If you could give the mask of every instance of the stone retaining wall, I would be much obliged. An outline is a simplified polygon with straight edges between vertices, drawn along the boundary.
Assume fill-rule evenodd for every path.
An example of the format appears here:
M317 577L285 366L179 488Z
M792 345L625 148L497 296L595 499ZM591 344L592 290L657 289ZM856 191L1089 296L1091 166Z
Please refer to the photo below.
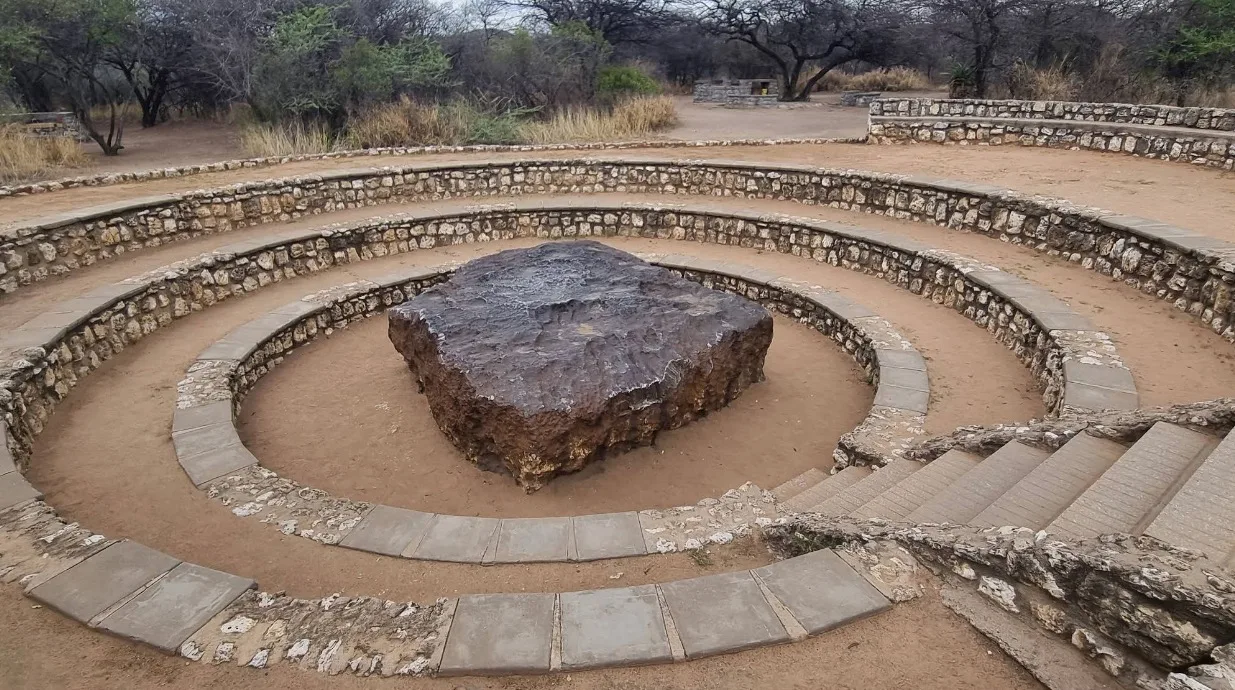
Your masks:
M80 377L123 348L173 321L216 303L278 281L344 264L422 248L531 236L550 239L617 235L712 242L791 253L870 273L965 314L1012 350L1043 384L1046 407L1054 412L1136 406L1136 390L1107 337L1062 303L1014 276L890 235L823 221L776 216L744 216L715 212L652 208L553 208L529 204L523 208L499 207L443 216L398 216L270 239L241 242L137 276L61 304L0 338L0 405L22 459L52 409ZM869 420L873 432L882 422Z
M0 125L11 124L16 124L24 126L26 132L32 136L43 137L51 137L68 136L80 141L90 141L75 113L69 112L39 112L37 113L21 113L6 115L0 115Z
M590 560L668 552L710 543L724 544L774 517L773 497L750 484L694 506L624 513L622 523L634 534L584 547L580 538L552 549L553 542L577 529L571 519L562 518L556 529L541 521L541 544L512 549L513 555L490 551L481 540L474 549L423 553L413 544L392 545L366 537L368 516L376 511L383 525L395 520L408 523L407 535L438 516L354 501L285 479L263 467L242 445L233 423L243 401L257 381L294 350L358 320L380 314L449 276L455 266L398 271L325 290L284 306L243 325L203 351L180 384L171 435L179 462L192 482L239 517L253 517L282 531L323 543L411 558L486 563ZM921 435L929 391L925 363L919 353L883 319L835 293L744 266L676 255L645 255L647 259L706 287L740 294L812 327L836 342L860 365L877 389L876 402L863 425L841 439L835 455L842 464L887 462ZM446 515L456 528L474 522L474 532L502 530L503 521ZM503 543L535 536L515 534ZM605 516L580 516L577 521ZM631 535L639 547L631 549Z
M990 118L1070 120L1188 128L1204 130L1235 131L1235 109L1136 104L1008 100L906 98L884 98L871 103L871 116L922 117L941 117L964 116Z
M1083 542L1058 541L1031 530L895 524L881 521L808 515L785 518L764 531L768 539L787 554L798 554L826 547L849 546L862 551L881 542L894 542L921 559L967 583L1009 612L1030 619L1052 633L1063 636L1130 685L1136 681L1136 667L1127 656L1136 655L1165 670L1206 663L1214 649L1235 640L1235 581L1220 565L1194 553L1147 538L1114 535Z
M1128 154L1154 159L1184 162L1229 170L1235 168L1235 135L1225 131L1200 130L1078 121L961 117L957 116L929 117L871 117L868 142L881 144L927 143L969 145L1015 145L1064 149L1079 149Z
M1235 305L1230 298L1235 276L1235 245L1144 218L1114 214L985 185L914 176L745 163L566 160L348 170L317 176L243 184L221 189L157 197L83 210L70 216L13 228L0 236L0 293L10 293L26 285L147 246L343 209L403 201L534 194L620 192L778 199L878 214L969 231L1028 246L1114 278L1137 290L1174 303L1231 341L1235 341ZM743 238L742 246L776 249L789 246L788 237Z
M779 83L773 79L716 79L696 81L693 86L693 103L714 103L733 106L756 106L777 104L779 97Z
M985 456L1014 441L1054 451L1078 434L1083 433L1120 442L1130 443L1138 439L1156 423L1164 422L1193 429L1212 435L1225 435L1235 428L1235 398L1222 398L1214 400L1124 411L1091 412L1066 415L1058 419L1034 420L1025 423L963 426L951 433L922 441L907 452L905 456L929 462L953 448Z
M106 186L244 169L267 167L298 162L399 156L527 152L534 153L561 151L596 151L642 149L676 149L817 144L857 144L866 142L863 137L811 137L764 139L729 139L681 141L660 139L643 141L559 144L475 145L407 147L385 147L339 151L318 154L260 157L141 171L105 173L44 181L0 186L0 198L43 193L83 187Z

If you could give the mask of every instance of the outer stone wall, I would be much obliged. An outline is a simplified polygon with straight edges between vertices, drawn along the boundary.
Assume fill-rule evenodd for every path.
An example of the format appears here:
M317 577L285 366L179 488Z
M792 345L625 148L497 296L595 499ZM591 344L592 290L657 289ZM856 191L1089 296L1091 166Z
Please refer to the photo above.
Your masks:
M1073 120L1191 128L1207 130L1235 131L1235 109L1188 107L1159 105L1049 101L909 98L883 98L871 104L871 115L910 117L933 116L966 116L992 118Z
M908 99L883 99L872 102L868 142L881 144L918 143L997 145L1014 144L1039 147L1104 151L1203 165L1229 170L1235 166L1235 111L1225 109L1057 102Z
M1173 302L1231 341L1235 341L1235 307L1230 298L1235 276L1235 245L1147 219L1112 214L1059 201L1019 194L991 186L923 177L785 166L772 167L738 163L579 161L531 161L501 165L412 166L399 168L339 171L330 175L268 181L92 208L62 219L14 228L0 237L0 293L9 293L35 282L147 246L347 208L416 200L557 193L633 192L783 199L936 224L991 236L1016 244L1024 244L1120 280L1128 286ZM789 235L741 237L730 243L789 252ZM421 247L435 247L435 227L417 241Z

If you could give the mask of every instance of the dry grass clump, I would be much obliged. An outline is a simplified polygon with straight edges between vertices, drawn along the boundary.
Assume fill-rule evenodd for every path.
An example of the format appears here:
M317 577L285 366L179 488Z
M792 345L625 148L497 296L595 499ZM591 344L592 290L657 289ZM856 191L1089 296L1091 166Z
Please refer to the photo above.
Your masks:
M881 68L853 75L834 70L824 75L816 85L816 91L875 91L894 92L931 90L933 86L925 74L917 70L903 66L888 68Z
M273 157L327 153L335 149L337 141L326 125L319 123L305 123L297 120L288 122L272 124L251 124L242 128L240 134L240 143L243 150L249 155L255 157Z
M1028 100L1061 101L1070 101L1076 99L1081 86L1079 79L1065 71L1062 65L1057 64L1045 69L1035 69L1024 63L1016 63L1011 69L1008 76L1009 91L1012 98Z
M250 156L263 157L317 154L342 149L443 145L586 142L629 140L672 126L678 120L673 99L667 96L646 96L622 101L611 109L588 107L562 111L545 121L526 120L529 110L500 111L465 101L428 105L407 98L372 108L352 116L343 132L336 136L325 125L295 121L277 124L248 124L241 131L241 145Z
M358 114L349 121L346 142L351 148L370 148L421 145L445 145L458 143L465 138L468 127L463 109L431 105L423 105L405 96L398 101L377 106Z
M69 136L57 136L39 137L28 134L22 125L11 124L0 126L0 182L12 182L45 178L66 168L80 167L90 163L90 158L79 142Z
M521 139L526 142L540 144L575 142L621 141L644 136L673 126L677 121L677 114L673 99L664 95L638 97L620 102L610 111L587 108L566 109L557 113L548 120L525 123L520 129Z

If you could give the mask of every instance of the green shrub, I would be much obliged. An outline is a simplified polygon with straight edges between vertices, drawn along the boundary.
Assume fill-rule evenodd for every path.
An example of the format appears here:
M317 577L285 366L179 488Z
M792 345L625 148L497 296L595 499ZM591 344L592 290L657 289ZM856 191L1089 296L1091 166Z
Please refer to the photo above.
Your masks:
M626 97L658 94L661 90L659 84L650 76L636 67L630 66L608 66L599 71L597 82L597 93L600 98L612 102Z

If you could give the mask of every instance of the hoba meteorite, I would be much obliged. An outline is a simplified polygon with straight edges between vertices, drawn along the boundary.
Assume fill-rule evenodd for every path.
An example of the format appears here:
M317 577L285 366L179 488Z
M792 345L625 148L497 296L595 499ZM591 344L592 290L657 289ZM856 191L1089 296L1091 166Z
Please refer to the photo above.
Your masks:
M772 318L765 309L745 298L708 289L621 251L593 241L569 241L505 251L469 262L445 281L389 311L389 337L421 385L438 426L469 460L489 470L505 469L530 493L558 474L576 471L609 452L652 442L658 430L677 428L728 404L752 384L762 380L765 356L772 339Z

